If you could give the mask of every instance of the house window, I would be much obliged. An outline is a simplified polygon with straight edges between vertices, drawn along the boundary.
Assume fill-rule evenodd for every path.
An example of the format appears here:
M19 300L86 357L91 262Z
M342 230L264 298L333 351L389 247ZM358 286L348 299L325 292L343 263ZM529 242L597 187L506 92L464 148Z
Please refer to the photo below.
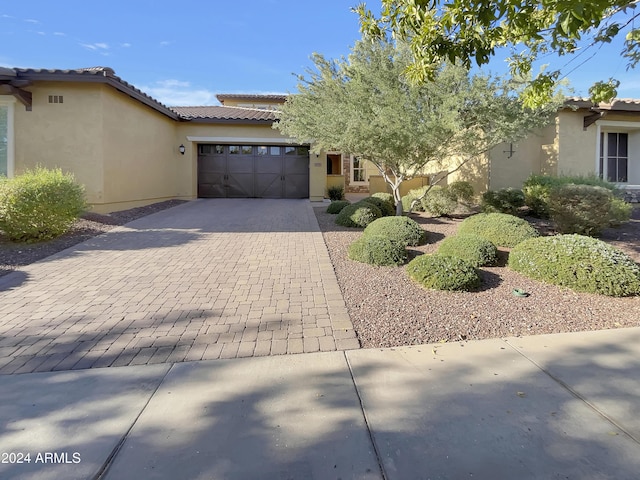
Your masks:
M602 132L600 138L599 172L599 176L611 182L618 183L623 183L628 182L628 133L622 133Z
M0 176L12 177L13 173L13 115L14 103L11 101L0 101Z
M365 171L364 164L363 160L356 156L351 156L351 183L366 183Z

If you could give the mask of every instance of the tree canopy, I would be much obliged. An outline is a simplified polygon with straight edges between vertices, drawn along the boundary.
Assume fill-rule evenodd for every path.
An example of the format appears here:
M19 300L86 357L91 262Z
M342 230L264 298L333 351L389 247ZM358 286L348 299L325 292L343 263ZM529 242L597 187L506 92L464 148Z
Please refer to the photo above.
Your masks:
M399 186L404 180L421 173L428 163L446 163L451 169L478 158L500 143L521 138L533 129L547 124L550 116L559 105L551 102L543 108L527 109L513 90L518 87L512 82L479 75L471 77L465 67L444 63L434 72L434 82L410 83L403 74L413 58L408 47L382 39L374 42L358 41L347 58L328 60L317 53L312 57L316 67L299 76L298 93L290 96L279 113L274 128L300 141L310 143L315 151L338 150L358 156L373 163L392 189L395 199L399 202ZM456 166L451 166L451 159L456 159Z
M553 52L561 56L581 53L588 49L610 42L621 33L625 33L625 41L621 55L627 59L629 69L640 63L640 28L635 25L637 0L546 0L542 2L534 0L382 0L380 16L376 16L362 3L355 9L360 16L361 30L367 36L378 38L390 34L396 39L410 42L413 59L406 72L408 78L418 82L433 78L442 61L460 62L469 69L473 63L479 66L487 64L498 48L509 47L513 50L509 62L512 75L525 77L531 74L533 61ZM542 105L550 99L562 73L561 69L539 72L523 92L523 98L529 106ZM608 101L615 97L619 82L614 79L597 81L589 90L594 102Z

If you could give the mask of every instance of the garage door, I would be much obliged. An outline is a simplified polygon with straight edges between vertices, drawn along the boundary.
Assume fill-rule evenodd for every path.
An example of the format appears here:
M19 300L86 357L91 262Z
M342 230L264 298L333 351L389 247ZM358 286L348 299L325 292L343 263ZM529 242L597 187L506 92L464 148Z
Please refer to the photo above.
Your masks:
M278 145L243 145L199 144L198 149L198 197L213 197L244 198L248 197L265 198L309 198L309 148L304 146Z

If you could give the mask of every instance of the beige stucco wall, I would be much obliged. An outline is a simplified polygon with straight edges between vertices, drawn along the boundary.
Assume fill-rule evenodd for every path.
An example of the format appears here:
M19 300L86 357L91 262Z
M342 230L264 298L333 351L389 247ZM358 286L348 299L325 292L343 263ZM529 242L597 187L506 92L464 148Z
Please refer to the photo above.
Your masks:
M499 145L492 149L490 153L491 160L489 174L489 189L496 190L509 187L516 188L521 188L524 181L533 173L551 173L556 162L556 151L555 139L556 127L555 122L545 128L533 132L525 138L511 144L505 143ZM512 144L513 152L510 156L510 148Z
M100 89L103 112L104 163L104 203L113 208L119 208L122 202L126 208L136 203L159 201L171 198L192 198L194 194L190 180L190 175L185 175L184 170L188 170L184 157L179 153L176 126L176 121L109 87L102 85Z
M26 169L34 167L39 164L48 167L58 167L67 172L73 172L78 182L85 185L88 201L92 203L104 202L103 176L102 163L104 158L103 139L103 114L100 88L95 85L85 84L71 84L60 82L44 82L27 89L32 92L32 111L27 111L22 103L16 102L15 109L15 174L19 174ZM63 95L63 103L48 104L48 95Z
M560 175L586 175L595 173L596 149L597 130L593 124L585 130L584 127L584 112L580 111L563 110L558 113L558 149L557 172Z

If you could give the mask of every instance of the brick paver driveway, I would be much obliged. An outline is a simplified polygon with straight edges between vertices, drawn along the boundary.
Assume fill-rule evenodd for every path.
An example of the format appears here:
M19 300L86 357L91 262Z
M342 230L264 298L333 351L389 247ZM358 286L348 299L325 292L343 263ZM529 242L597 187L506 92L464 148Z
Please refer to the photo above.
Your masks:
M0 372L5 374L280 354L356 348L358 344L310 203L306 200L200 199L138 220L0 278Z

